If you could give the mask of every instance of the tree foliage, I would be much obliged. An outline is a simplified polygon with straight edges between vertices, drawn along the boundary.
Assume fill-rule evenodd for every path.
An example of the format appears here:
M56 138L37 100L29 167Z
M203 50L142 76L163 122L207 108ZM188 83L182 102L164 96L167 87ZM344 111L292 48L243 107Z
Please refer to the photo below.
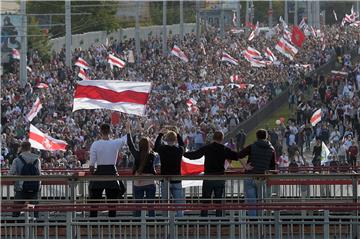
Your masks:
M39 23L35 17L30 17L30 21L29 22L27 31L29 36L28 37L28 45L29 51L35 50L39 52L38 53L40 57L44 62L48 62L50 60L51 54L50 56L51 50L51 45L48 37L46 33L39 27Z

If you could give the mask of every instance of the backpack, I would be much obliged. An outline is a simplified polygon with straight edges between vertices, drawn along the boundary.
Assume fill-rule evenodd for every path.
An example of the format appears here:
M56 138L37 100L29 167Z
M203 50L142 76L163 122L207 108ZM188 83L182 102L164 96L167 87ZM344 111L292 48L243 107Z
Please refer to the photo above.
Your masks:
M38 168L36 166L37 160L36 160L32 163L26 163L26 162L22 156L20 154L19 158L22 162L24 164L22 168L20 176L21 175L40 175ZM25 181L23 182L22 191L28 193L34 192L38 192L40 187L40 185L39 181Z

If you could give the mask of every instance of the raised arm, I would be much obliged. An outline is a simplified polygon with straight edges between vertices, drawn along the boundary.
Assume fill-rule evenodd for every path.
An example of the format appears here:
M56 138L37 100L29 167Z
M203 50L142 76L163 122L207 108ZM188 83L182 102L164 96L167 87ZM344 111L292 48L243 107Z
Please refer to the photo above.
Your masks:
M131 127L130 122L127 122L126 125L127 139L127 143L130 151L133 156L135 156L137 154L137 150L135 149L131 134Z
M205 155L206 150L206 146L202 147L195 151L191 152L186 152L184 153L184 157L188 158L192 160L195 160L200 158Z
M155 152L159 152L161 146L161 142L163 135L163 133L159 133L158 137L157 137L155 142L154 149Z

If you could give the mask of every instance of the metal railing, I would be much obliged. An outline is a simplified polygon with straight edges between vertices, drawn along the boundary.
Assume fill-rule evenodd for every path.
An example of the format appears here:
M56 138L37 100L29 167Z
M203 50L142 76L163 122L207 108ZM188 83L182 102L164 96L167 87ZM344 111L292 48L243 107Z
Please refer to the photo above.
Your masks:
M168 188L170 180L225 180L226 188L224 198L218 204L214 198L211 203L204 203L201 199L201 187L191 187L185 189L185 198L184 203L174 203L169 197L162 200L158 184L156 198L150 202L145 200L139 203L133 198L132 190L128 189L123 199L104 203L94 203L88 197L87 185L89 181L112 181L116 177L106 176L50 175L36 177L26 176L1 176L1 194L15 180L39 180L43 182L42 191L47 187L57 186L61 185L66 193L53 195L47 197L42 194L39 204L31 205L14 204L12 196L3 197L1 208L1 238L8 238L335 238L359 238L360 228L359 214L360 204L359 199L360 175L347 173L330 175L320 174L244 175L233 174L222 176L121 176L116 178L131 185L133 181L139 179L160 181ZM244 203L244 179L255 179L258 183L258 200L256 204ZM100 212L98 218L89 218L88 212L95 207ZM110 218L103 212L110 209L118 211L115 218ZM210 210L209 217L199 217L199 210ZM254 217L248 216L246 212L252 209L258 210L258 216ZM217 209L224 212L223 217L215 217L211 212ZM183 217L175 217L175 211L182 210L186 213ZM155 210L156 216L151 218L146 215L148 210ZM12 217L12 212L20 212L24 214L18 218ZM33 212L40 212L37 221L31 217ZM132 212L141 210L141 217L134 217Z

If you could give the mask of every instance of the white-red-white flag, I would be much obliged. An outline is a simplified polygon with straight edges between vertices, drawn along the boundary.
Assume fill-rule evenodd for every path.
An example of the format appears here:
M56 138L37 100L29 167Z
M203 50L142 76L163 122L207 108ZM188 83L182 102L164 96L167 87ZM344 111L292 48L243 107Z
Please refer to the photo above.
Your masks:
M110 65L111 69L113 69L113 66L116 66L120 68L124 68L126 64L125 61L124 61L119 58L115 57L113 54L109 54L108 57L108 62Z
M228 53L224 52L223 51L221 61L225 61L235 65L238 65L238 60L229 55Z
M321 121L321 115L322 113L321 108L317 110L316 110L312 116L310 120L311 125L314 126Z
M46 134L45 134L35 127L34 125L30 124L29 140L29 144L30 142L32 148L41 149L39 150L56 151L66 151L67 144L66 142L61 140L55 139Z
M46 89L50 87L45 83L39 83L34 87L42 89Z
M188 107L190 107L197 104L197 101L195 99L191 98L187 100L186 103Z
M294 56L297 54L298 50L292 45L283 38L281 38L275 47L275 49L279 51L281 53L287 57L291 60L293 60Z
M248 38L248 41L250 41L255 38L255 36L259 35L260 31L259 26L259 22L257 22L257 23L254 30L251 32Z
M84 109L108 109L125 113L143 116L145 113L146 105L150 96L151 84L150 82L132 82L108 80L94 80L90 81L81 81L77 84L74 95L73 111Z
M252 58L256 58L260 59L262 58L261 53L254 48L253 48L249 46L248 46L246 50L243 52Z
M265 50L264 54L266 58L267 57L270 61L274 62L278 60L277 59L276 57L270 49L268 46Z
M39 98L37 98L33 106L30 111L26 116L27 120L30 122L35 118L38 113L42 108L42 105Z
M203 174L204 170L204 164L205 158L204 156L200 158L195 160L191 160L185 157L182 157L181 166L181 175L196 175ZM202 186L202 180L182 180L182 187L184 188L194 186Z
M231 75L230 78L230 82L237 82L242 81L242 79L239 75L235 74L233 75Z
M83 69L89 69L90 67L90 66L85 60L80 57L79 57L75 63L75 65Z
M20 53L17 49L13 48L12 51L12 58L15 59L20 60Z
M91 80L88 76L85 70L81 68L80 69L78 75L78 77L82 79L83 80Z
M187 62L189 61L188 57L185 54L177 45L174 45L174 46L171 51L171 55L172 54L177 57L181 59L182 61Z

